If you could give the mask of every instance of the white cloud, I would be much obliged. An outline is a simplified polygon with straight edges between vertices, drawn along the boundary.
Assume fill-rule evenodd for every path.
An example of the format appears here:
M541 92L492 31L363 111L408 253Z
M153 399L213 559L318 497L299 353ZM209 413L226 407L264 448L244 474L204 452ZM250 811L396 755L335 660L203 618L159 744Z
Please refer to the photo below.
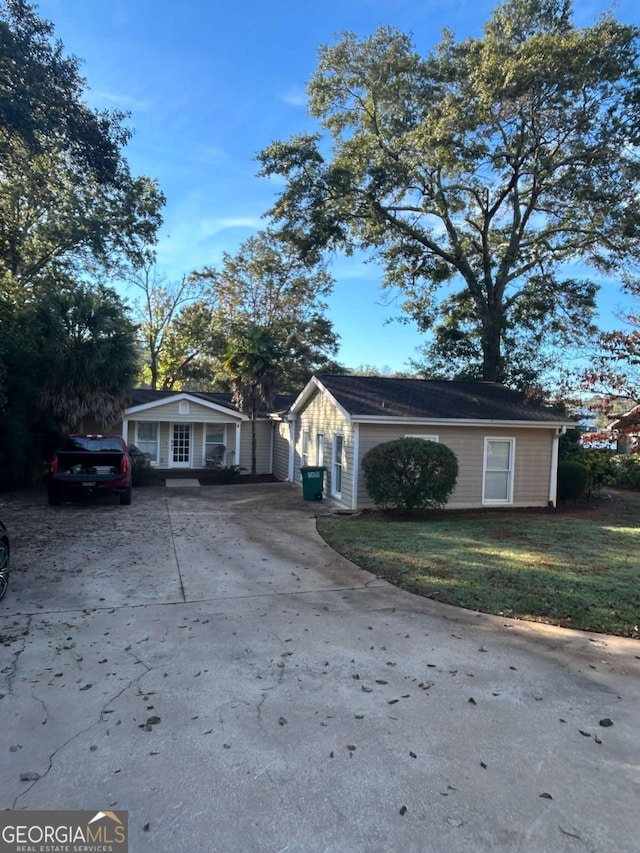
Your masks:
M132 96L119 93L112 93L103 91L89 90L88 94L91 101L97 104L106 103L110 105L114 105L124 110L140 112L148 112L152 106L151 100L134 98Z
M281 100L290 105L298 107L306 107L308 100L306 90L298 86L293 86L288 91L281 94Z

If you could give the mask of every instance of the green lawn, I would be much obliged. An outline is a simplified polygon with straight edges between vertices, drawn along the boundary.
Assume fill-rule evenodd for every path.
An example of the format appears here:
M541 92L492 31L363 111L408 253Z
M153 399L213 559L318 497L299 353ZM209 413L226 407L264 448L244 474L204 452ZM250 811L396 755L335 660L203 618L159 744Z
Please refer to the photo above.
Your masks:
M399 586L432 599L479 611L622 636L640 637L640 493L617 494L609 501L601 501L608 509L586 510L573 516L562 512L502 514L494 512L443 518L441 513L429 520L399 520L387 513L365 513L360 515L319 518L318 531L333 548L357 564Z

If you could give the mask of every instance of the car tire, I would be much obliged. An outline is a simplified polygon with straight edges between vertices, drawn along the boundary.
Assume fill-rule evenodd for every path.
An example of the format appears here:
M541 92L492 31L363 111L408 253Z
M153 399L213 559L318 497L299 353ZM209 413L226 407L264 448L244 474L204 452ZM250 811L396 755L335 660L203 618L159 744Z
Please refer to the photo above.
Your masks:
M3 537L0 541L0 601L4 597L8 586L10 562L10 553L9 542Z
M130 484L123 493L120 494L120 505L130 505L132 501L132 488Z

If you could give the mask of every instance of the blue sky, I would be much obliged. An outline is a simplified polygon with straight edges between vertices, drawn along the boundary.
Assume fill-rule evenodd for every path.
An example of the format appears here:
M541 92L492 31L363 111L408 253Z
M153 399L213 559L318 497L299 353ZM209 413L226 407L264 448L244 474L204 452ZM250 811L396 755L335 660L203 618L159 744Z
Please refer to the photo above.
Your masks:
M158 270L172 280L206 265L217 266L224 250L233 255L242 242L267 224L262 217L274 201L275 185L257 177L255 155L272 141L318 128L306 111L305 86L316 66L318 46L333 43L344 30L365 36L387 23L411 34L418 49L425 53L439 41L443 26L452 29L457 37L477 36L497 3L478 0L244 0L235 3L216 0L43 0L38 5L40 15L52 21L67 52L79 56L89 86L88 101L94 107L128 110L135 134L125 153L134 173L156 178L168 199L158 249ZM336 258L329 270L337 283L330 301L330 316L341 339L340 361L351 367L366 364L402 371L423 339L412 326L385 322L399 312L379 289L380 270L357 260ZM616 326L612 315L624 304L614 283L604 283L600 299L602 326ZM575 21L587 26L610 7L607 3L575 0ZM640 24L638 0L621 0L612 11L621 22Z

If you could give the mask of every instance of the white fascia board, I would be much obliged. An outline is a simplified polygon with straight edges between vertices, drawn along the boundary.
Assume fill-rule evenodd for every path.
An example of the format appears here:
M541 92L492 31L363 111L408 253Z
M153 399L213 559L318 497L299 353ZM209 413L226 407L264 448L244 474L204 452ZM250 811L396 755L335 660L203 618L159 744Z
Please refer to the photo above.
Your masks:
M297 410L301 408L318 388L320 385L315 376L311 378L290 407L289 412L294 418L297 417Z
M289 411L294 418L297 418L299 412L316 392L320 392L329 398L337 409L349 424L352 420L352 416L337 400L325 386L314 376L313 376L291 406Z
M147 403L129 407L125 409L124 415L127 416L161 407L171 403L182 401L188 401L205 407L224 414L228 414L231 418L239 420L247 420L248 417L239 412L222 405L196 397L185 392L178 392Z
M350 419L353 423L368 424L379 424L395 426L401 425L430 426L437 426L504 427L519 427L556 429L575 425L575 421L566 421L562 420L545 422L513 420L487 419L426 419L363 415L351 415Z

